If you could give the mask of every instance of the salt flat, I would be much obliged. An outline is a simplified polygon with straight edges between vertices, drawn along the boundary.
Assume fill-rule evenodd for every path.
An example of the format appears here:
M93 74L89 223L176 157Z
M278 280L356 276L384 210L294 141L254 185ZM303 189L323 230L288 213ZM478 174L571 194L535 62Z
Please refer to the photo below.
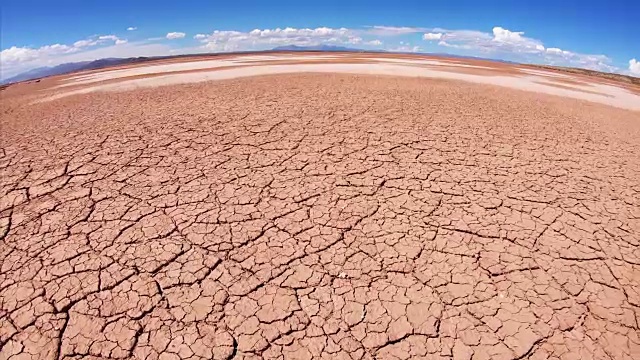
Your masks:
M58 86L59 92L42 100L51 100L73 95L101 91L120 91L146 87L151 87L229 79L241 77L293 73L340 73L434 78L458 80L567 97L589 101L632 110L640 110L640 92L634 92L624 87L594 81L586 84L567 83L567 81L578 77L551 71L537 70L496 63L492 66L467 64L462 61L453 61L383 57L372 55L283 55L269 56L233 56L217 60L205 60L143 65L115 70L97 71L87 74L72 76L66 79ZM59 89L68 87L77 88L72 90Z

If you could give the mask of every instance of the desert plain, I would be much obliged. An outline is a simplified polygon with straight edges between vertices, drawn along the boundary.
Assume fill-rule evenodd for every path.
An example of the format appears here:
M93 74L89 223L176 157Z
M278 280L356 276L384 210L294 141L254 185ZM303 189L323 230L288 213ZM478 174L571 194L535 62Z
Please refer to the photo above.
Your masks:
M184 57L60 76L11 85L0 91L0 359L416 359L640 359L640 85L587 74L481 60L393 54L337 53L258 53Z

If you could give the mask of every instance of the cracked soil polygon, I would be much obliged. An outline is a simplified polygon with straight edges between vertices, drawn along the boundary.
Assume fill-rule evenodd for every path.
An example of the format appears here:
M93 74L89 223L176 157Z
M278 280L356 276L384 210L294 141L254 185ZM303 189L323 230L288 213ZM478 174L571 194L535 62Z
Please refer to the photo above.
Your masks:
M581 101L462 82L360 75L298 74L259 77L122 92L86 94L34 105L15 96L3 105L0 162L0 359L228 359L232 358L349 359L453 358L458 359L640 359L640 113Z

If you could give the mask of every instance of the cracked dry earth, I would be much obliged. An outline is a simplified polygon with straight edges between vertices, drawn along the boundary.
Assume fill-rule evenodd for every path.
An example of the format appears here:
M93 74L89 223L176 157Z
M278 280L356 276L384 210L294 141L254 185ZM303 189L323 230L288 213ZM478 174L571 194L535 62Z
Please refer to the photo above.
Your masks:
M640 359L640 113L582 101L470 83L439 80L356 75L296 74L258 77L112 93L90 93L35 105L18 97L4 99L0 161L0 359L229 359L233 358L348 359L452 358L457 359Z

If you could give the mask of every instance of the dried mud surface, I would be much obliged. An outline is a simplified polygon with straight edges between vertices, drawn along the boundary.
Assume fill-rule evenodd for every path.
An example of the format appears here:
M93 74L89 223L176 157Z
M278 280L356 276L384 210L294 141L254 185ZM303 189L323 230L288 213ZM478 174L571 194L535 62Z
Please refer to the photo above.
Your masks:
M33 105L30 96L5 97L0 122L0 359L241 359L245 358L338 359L452 358L457 359L640 359L640 113L580 101L483 85L441 80L352 75L308 74L266 76L125 92L85 94Z

